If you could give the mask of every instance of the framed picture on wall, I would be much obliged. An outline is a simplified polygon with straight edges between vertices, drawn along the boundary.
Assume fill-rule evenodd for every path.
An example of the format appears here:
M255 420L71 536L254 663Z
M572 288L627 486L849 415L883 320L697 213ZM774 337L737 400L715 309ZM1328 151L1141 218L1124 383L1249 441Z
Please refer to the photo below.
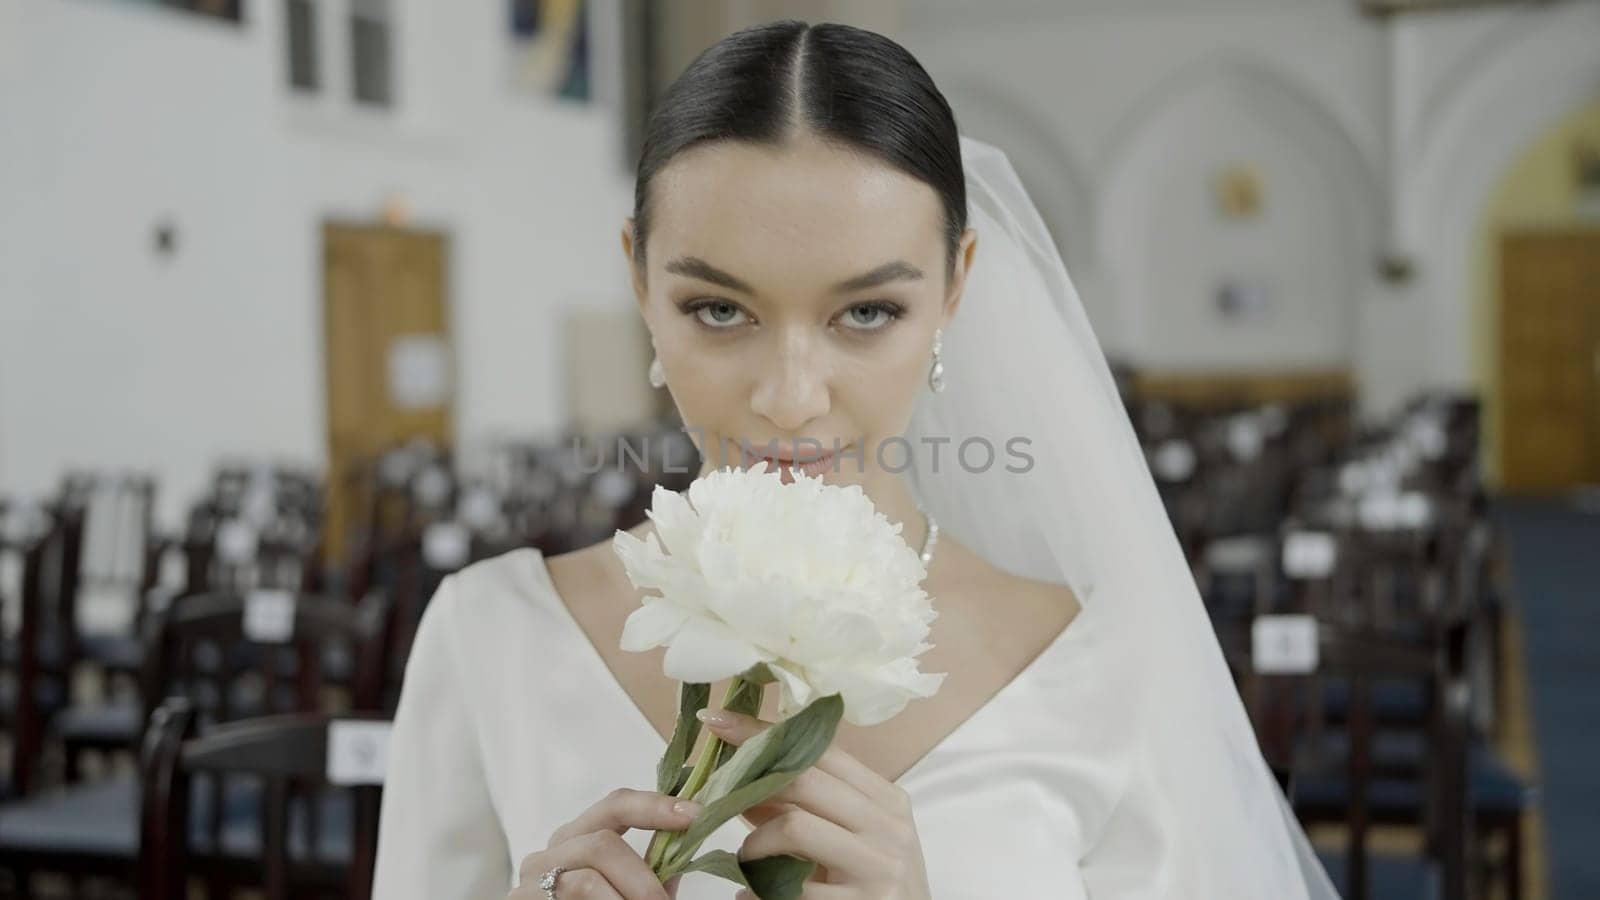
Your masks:
M1217 289L1215 296L1216 309L1221 318L1230 322L1251 322L1272 317L1272 290L1259 278L1237 276L1225 280Z
M592 67L589 29L590 11L588 0L506 0L508 36L511 43L511 80L514 90L520 93L578 103L589 104L592 94Z

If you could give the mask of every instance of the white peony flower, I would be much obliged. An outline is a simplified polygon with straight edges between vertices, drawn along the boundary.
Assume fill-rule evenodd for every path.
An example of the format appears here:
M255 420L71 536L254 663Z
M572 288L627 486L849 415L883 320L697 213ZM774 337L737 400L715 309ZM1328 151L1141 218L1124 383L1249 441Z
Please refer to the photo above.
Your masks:
M774 469L723 468L693 482L684 495L657 486L648 515L656 529L643 541L619 529L612 542L635 588L654 592L626 619L621 648L635 653L666 645L664 673L679 681L708 683L738 675L763 662L780 686L780 717L787 718L818 697L841 694L845 720L864 727L897 715L911 698L933 695L946 675L918 672L915 658L933 645L923 642L937 613L920 585L926 571L918 555L857 485L835 486L797 470L788 485Z

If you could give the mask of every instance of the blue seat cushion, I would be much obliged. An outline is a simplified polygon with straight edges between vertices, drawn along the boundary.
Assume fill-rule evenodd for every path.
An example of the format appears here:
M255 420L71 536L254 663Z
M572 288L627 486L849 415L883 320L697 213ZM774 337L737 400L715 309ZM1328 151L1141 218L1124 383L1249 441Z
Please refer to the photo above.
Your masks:
M1386 853L1376 853L1369 850L1366 858L1368 895L1373 900L1438 900L1443 894L1442 872L1439 866L1427 858ZM1318 849L1317 853L1340 896L1351 896L1346 855L1341 852Z
M0 853L46 852L132 860L137 848L139 789L137 777L123 776L82 783L65 789L43 792L0 806Z
M126 672L137 672L142 668L144 659L144 643L139 637L132 635L91 633L80 636L80 648L83 656L109 669Z
M1536 799L1536 790L1521 779L1490 748L1476 744L1468 755L1468 785L1469 803L1476 814L1515 815L1529 808ZM1342 818L1349 804L1350 790L1346 772L1338 770L1296 773L1294 783L1294 802L1296 807L1321 818ZM1416 821L1421 814L1425 786L1418 778L1384 776L1371 779L1369 786L1368 799L1373 817L1389 821Z
M34 681L34 697L37 710L44 716L49 716L64 706L66 697L63 685L59 679L46 677ZM8 720L15 714L17 707L17 687L15 681L9 678L0 681L0 719Z
M1373 681L1368 690L1369 709L1375 721L1387 724L1421 723L1428 716L1428 697L1425 683L1419 680L1386 678ZM1332 722L1345 722L1348 718L1350 703L1350 685L1348 681L1338 680L1324 684L1324 708L1327 719Z
M58 712L50 723L52 732L65 741L103 746L133 746L138 742L143 730L142 705L136 702L120 702L110 704L88 705L75 705Z
M140 785L136 775L118 775L43 793L0 806L0 854L45 853L112 859L134 860L138 849ZM261 787L257 779L227 778L222 795L222 814L217 841L209 833L214 793L207 778L199 777L193 782L190 800L190 845L192 853L249 859L259 857L263 844L260 832ZM351 858L352 796L345 790L329 790L315 794L319 825L315 853L308 853L307 803L302 796L293 797L290 804L288 851L291 859L338 864Z
M143 641L137 635L91 632L78 635L78 654L84 659L119 671L136 672L142 667L144 653ZM37 641L39 664L46 669L59 670L64 663L65 651L60 629L52 628L41 634ZM20 659L20 648L16 640L9 639L0 644L0 662L7 666L15 666Z
M1426 736L1417 729L1386 728L1375 732L1369 750L1374 770L1381 773L1412 774L1418 771L1425 760L1427 745ZM1349 754L1349 732L1342 728L1329 728L1322 731L1315 741L1302 740L1298 748L1302 757L1316 760L1330 768L1342 767Z

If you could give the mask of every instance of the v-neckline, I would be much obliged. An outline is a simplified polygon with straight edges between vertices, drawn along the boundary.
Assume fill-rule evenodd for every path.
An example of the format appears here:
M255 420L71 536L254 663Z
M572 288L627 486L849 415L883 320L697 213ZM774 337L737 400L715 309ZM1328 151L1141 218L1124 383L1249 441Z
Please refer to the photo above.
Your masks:
M901 787L945 748L951 744L989 710L1019 689L1018 685L1030 679L1069 639L1080 631L1080 621L1087 612L1087 606L1080 605L1078 612L1022 669L949 731L940 738L906 769L890 782ZM524 548L534 555L534 567L561 613L560 617L588 649L587 655L605 677L603 679L632 711L631 717L642 725L644 732L653 738L657 754L663 753L670 743L619 680L557 589L543 552L536 548Z

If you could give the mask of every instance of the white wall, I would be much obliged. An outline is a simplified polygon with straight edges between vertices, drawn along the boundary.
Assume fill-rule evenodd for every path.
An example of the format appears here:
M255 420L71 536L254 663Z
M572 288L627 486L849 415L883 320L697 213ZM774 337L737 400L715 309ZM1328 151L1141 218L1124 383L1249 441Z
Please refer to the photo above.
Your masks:
M562 423L561 312L573 305L631 302L616 234L632 203L614 124L605 107L575 108L508 93L496 39L503 29L499 2L400 3L401 115L351 118L294 101L284 86L279 3L255 2L243 29L155 9L91 0L0 2L0 401L0 492L48 492L68 465L144 468L161 476L164 518L172 520L222 453L282 456L319 464L324 460L320 226L329 217L373 218L390 191L405 195L417 223L451 233L450 296L458 355L458 434L527 433ZM151 252L151 227L164 216L179 226L179 252L165 260Z
M1483 369L1470 355L1469 239L1494 179L1516 151L1600 89L1600 4L1580 2L1528 8L1442 12L1399 18L1392 27L1357 14L1354 3L1310 0L925 0L908 6L906 42L950 98L963 129L1005 147L1064 246L1068 264L1107 351L1141 365L1170 371L1267 369L1347 363L1356 374L1366 413L1380 416L1420 388L1474 386ZM1237 160L1265 172L1267 216L1245 227L1221 223L1208 211L1210 180L1219 165ZM1217 281L1239 271L1275 287L1279 316L1256 324L1227 324L1209 309ZM1418 276L1393 286L1376 277L1376 262L1386 252L1411 257Z
M1066 247L1068 262L1107 351L1140 365L1170 370L1280 368L1286 364L1338 365L1351 357L1356 339L1354 310L1371 289L1370 262L1381 241L1381 186L1377 180L1383 139L1377 100L1383 94L1381 32L1339 4L1240 2L1043 3L1009 0L978 21L962 4L914 5L907 42L949 95L963 129L1013 150L1012 158ZM1211 181L1221 164L1253 164L1265 177L1265 207L1253 223L1223 223L1211 213ZM1235 325L1213 314L1215 291L1233 273L1269 286L1274 304L1272 318Z

